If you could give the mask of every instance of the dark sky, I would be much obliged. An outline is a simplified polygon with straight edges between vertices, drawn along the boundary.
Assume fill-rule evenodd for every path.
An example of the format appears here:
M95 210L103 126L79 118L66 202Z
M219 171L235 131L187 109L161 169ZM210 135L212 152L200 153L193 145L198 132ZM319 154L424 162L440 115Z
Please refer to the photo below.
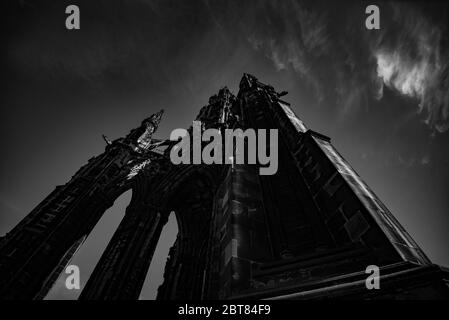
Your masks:
M114 139L126 134L144 118L164 107L166 111L157 136L166 138L174 128L187 127L210 96L225 84L236 94L242 73L248 72L281 91L288 91L286 98L309 128L331 137L334 145L382 200L434 262L449 266L448 238L449 216L449 6L442 2L331 1L257 0L196 1L148 0L61 1L3 0L1 5L3 38L1 78L0 144L2 152L0 178L0 234L7 232L38 204L57 185L65 183L87 159L104 151L103 133ZM105 215L72 262L81 266L82 283L86 280L123 214L130 195L125 193ZM156 280L146 282L141 298L153 298L168 249L176 235L176 223L171 218L149 274ZM365 7L370 3L380 6L381 30L366 30L365 25ZM77 4L81 12L81 30L65 29L65 6ZM78 293L69 292L61 285L52 292L51 298L74 298Z

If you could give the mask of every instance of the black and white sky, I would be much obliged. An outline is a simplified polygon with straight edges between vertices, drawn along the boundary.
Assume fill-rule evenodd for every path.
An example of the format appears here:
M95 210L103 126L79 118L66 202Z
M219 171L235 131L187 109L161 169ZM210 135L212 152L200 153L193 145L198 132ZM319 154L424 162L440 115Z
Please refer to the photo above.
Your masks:
M187 127L210 96L226 85L236 94L242 73L250 73L281 91L290 92L285 98L309 128L331 137L334 145L381 199L434 262L449 266L449 125L449 5L444 2L250 0L40 0L2 0L2 30L0 134L1 161L0 178L0 234L6 233L58 185L65 183L87 159L104 151L103 133L114 139L126 134L144 118L164 107L166 111L157 136L165 139L174 128ZM83 284L122 216L130 196L126 193L106 215L74 259L80 266ZM167 250L176 235L176 223L171 219L149 275L160 281ZM81 13L81 30L65 29L65 7L71 4L79 5ZM380 30L367 30L365 9L370 3L380 7ZM156 283L147 281L141 298L154 298ZM76 294L66 291L60 286L51 293L52 298L73 298Z

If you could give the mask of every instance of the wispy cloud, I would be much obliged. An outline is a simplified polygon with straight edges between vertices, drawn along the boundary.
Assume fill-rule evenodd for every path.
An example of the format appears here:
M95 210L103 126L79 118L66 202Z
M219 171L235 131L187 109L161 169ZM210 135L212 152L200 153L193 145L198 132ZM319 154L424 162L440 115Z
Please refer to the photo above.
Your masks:
M416 108L417 112L422 112L425 123L434 131L444 132L449 129L449 57L447 46L443 45L443 27L432 21L418 8L406 3L391 3L381 7L382 18L381 30L369 31L364 28L365 16L362 7L350 8L339 15L338 21L333 21L331 9L324 6L307 7L294 0L266 2L263 7L266 21L257 21L258 28L248 36L248 40L255 50L262 51L273 63L278 70L292 69L313 88L319 102L327 98L335 100L341 118L358 110L368 107L370 99L382 99L385 87L413 100L410 104Z
M317 58L328 54L329 49L329 45L325 15L320 14L303 8L301 4L295 1L290 1L275 1L264 4L261 14L265 21L261 21L257 20L257 27L253 29L253 33L248 36L248 40L252 45L254 49L263 51L267 57L271 59L275 66L279 70L284 70L290 67L297 72L306 82L312 86L318 99L321 100L324 98L322 84L319 80L318 74L315 70Z
M403 4L396 4L392 6L393 12L392 24L396 29L390 28L382 32L373 51L377 64L377 75L381 78L384 85L401 94L418 100L418 111L426 114L425 122L433 129L443 132L449 129L449 52L443 44L443 31L441 27L433 23L414 7L410 7Z

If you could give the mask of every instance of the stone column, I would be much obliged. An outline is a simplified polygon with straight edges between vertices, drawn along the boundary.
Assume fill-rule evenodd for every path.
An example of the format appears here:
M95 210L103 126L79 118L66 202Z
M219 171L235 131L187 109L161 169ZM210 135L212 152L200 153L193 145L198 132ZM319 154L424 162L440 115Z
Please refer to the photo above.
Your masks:
M95 269L88 281L80 296L79 300L137 300L139 296L148 271L151 260L162 230L168 218L168 213L161 210L153 205L141 202L143 203L131 204L126 210L126 214L112 238Z

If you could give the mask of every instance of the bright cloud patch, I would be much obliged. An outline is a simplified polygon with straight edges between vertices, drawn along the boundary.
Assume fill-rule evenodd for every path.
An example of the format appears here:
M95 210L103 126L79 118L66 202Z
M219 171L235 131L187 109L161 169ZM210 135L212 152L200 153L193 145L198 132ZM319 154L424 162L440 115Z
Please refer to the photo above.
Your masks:
M449 58L442 45L442 31L432 24L417 12L414 11L407 15L408 21L398 21L402 28L395 38L393 45L380 45L373 51L377 64L377 76L382 79L384 85L401 94L418 100L419 111L426 113L427 117L425 121L429 126L438 131L443 132L449 129Z

